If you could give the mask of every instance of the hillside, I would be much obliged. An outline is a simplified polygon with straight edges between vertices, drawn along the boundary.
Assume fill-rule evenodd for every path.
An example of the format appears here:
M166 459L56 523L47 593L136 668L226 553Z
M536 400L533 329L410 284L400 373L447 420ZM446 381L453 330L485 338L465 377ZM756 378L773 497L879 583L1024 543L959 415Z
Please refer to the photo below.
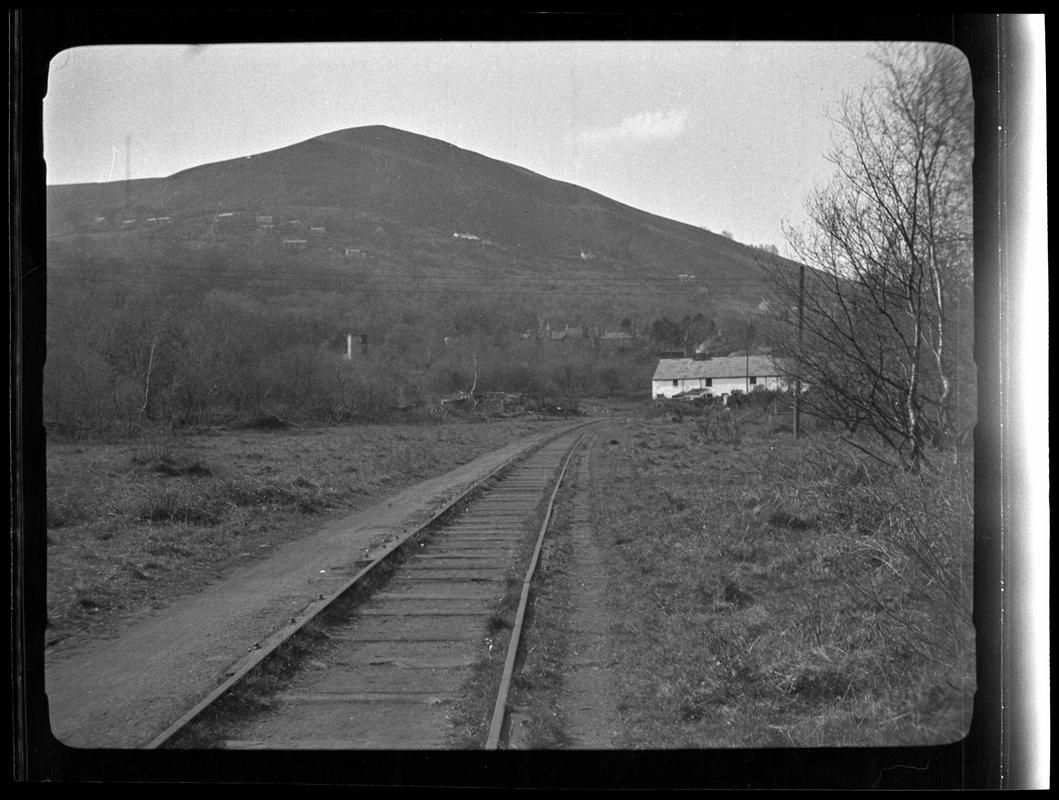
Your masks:
M271 152L200 166L163 179L48 187L48 356L45 373L45 413L49 426L75 434L135 431L156 423L175 425L258 418L360 420L414 413L433 419L445 412L440 401L467 392L515 393L545 407L618 392L647 397L658 354L708 341L711 352L726 353L759 346L762 328L752 321L768 292L761 267L772 256L707 231L648 214L582 188L421 136L378 126L336 132Z
M634 295L643 291L706 295L728 307L761 302L759 251L708 231L640 211L588 190L426 137L378 125L335 132L273 151L192 168L165 178L48 187L48 227L53 243L87 235L99 251L119 257L178 244L188 249L222 247L236 251L282 249L284 240L305 239L305 244L287 242L287 249L304 250L301 259L322 268L338 263L333 254L354 247L357 258L373 259L381 278L389 277L399 289L409 279L454 283L488 277L501 289L545 289L560 280L562 287ZM273 216L274 228L262 231L257 225L258 216ZM311 227L325 228L309 237Z

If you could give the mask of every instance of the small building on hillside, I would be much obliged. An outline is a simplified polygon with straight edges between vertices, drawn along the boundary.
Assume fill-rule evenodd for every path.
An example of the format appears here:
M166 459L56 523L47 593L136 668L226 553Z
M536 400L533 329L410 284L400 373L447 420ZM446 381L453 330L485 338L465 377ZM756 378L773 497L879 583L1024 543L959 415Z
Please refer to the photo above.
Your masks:
M707 397L714 396L723 397L734 392L750 393L757 389L774 390L786 390L788 386L782 371L773 359L768 356L733 356L707 359L677 358L660 360L652 380L652 398L670 398L692 391Z
M546 329L547 341L554 342L581 341L587 339L584 327L566 326L564 328Z
M636 336L630 331L621 330L619 331L605 331L598 339L600 347L623 351L635 345L636 341Z
M306 249L308 246L308 241L304 239L285 239L282 243L283 249L288 250L297 251Z

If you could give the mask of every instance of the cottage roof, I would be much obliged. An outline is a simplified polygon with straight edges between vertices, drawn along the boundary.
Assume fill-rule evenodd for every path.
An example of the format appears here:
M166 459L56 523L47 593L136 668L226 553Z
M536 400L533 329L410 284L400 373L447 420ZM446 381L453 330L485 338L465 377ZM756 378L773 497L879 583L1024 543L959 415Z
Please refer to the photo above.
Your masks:
M736 378L746 376L778 376L784 373L770 356L749 356L749 374L746 356L737 356L698 360L686 358L660 360L652 380L671 380L713 378Z

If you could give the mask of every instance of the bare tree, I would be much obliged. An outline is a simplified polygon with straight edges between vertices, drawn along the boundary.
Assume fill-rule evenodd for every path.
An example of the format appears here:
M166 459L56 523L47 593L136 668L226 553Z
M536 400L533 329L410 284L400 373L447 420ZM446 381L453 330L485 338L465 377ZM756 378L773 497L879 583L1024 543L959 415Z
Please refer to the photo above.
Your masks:
M863 424L875 432L907 468L917 470L927 455L926 446L949 446L968 426L967 411L973 412L973 362L971 358L971 168L973 153L973 110L969 72L961 53L945 46L913 44L882 49L878 56L885 78L857 98L847 98L835 120L838 133L831 159L838 171L830 186L813 194L807 204L809 223L805 231L787 231L788 241L799 260L808 265L803 294L799 290L797 271L775 264L769 268L778 297L775 307L784 322L772 345L797 376L813 388L805 398L812 411L855 428ZM799 300L803 301L803 337L794 336Z
M104 348L107 360L116 371L137 386L137 417L140 422L153 418L152 410L162 399L163 376L173 378L175 340L179 338L178 311L176 299L149 288L135 288L125 297L123 307L115 314L115 321Z

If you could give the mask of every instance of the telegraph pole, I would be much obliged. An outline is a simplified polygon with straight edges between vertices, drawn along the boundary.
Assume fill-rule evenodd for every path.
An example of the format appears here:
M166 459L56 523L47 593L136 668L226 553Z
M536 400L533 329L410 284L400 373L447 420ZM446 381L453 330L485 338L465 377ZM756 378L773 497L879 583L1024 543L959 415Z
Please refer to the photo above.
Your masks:
M751 323L750 317L748 315L745 342L745 370L746 374L745 378L746 384L745 391L748 398L750 394L749 356L750 343Z
M130 194L131 188L131 135L126 135L126 171L125 194L125 198L126 214L130 210L131 202Z
M804 309L804 291L805 269L804 265L799 266L799 295L798 308L797 351L800 358L801 352ZM795 439L799 438L801 434L800 417L800 399L801 389L800 366L795 382L794 415L793 428Z

